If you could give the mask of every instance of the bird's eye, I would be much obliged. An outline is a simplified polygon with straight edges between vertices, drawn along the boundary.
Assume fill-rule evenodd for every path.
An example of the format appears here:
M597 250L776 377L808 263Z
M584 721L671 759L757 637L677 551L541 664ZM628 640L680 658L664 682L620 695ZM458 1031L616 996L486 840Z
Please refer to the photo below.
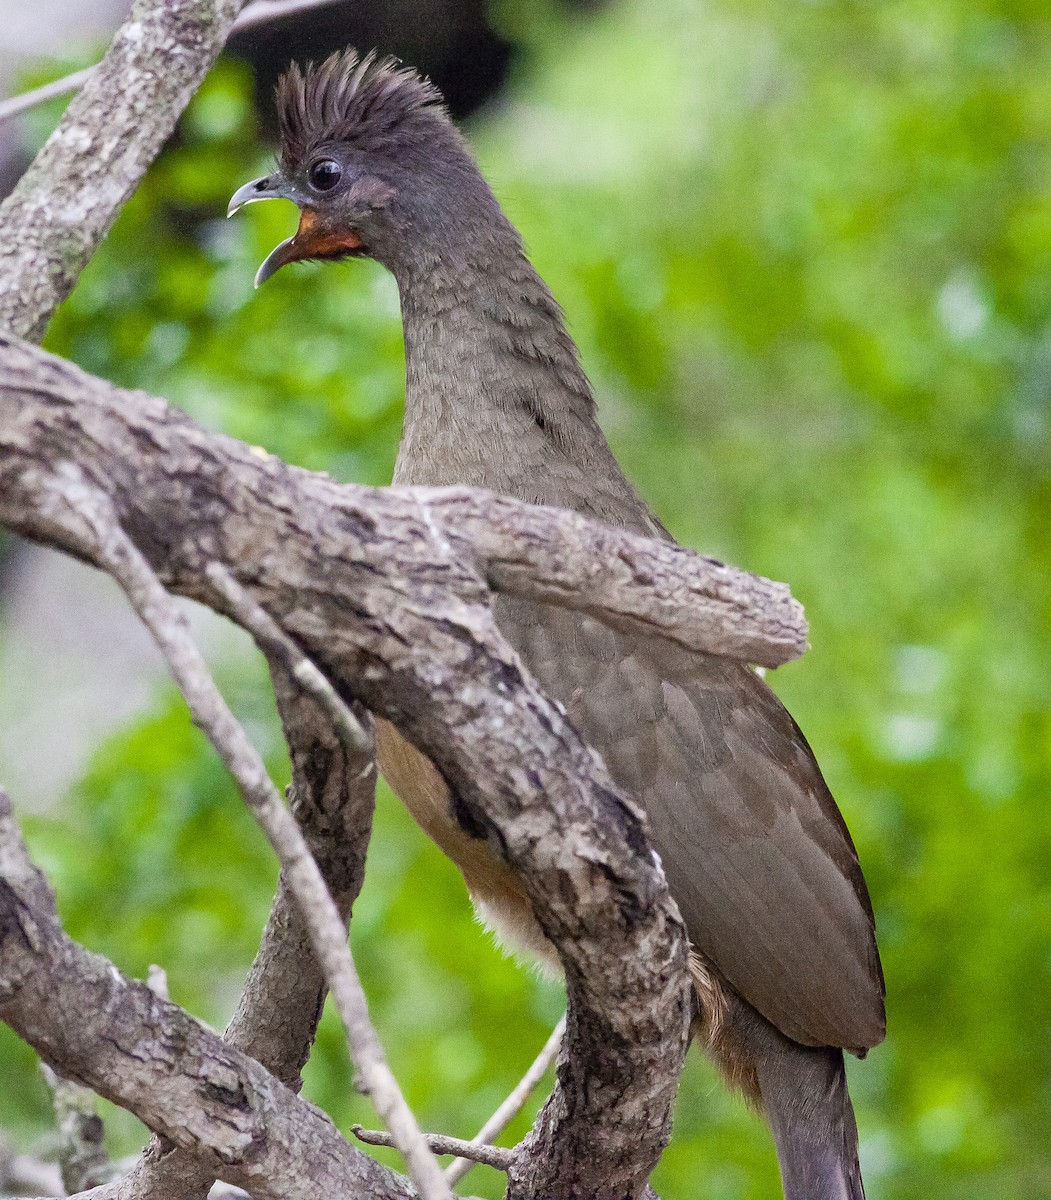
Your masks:
M309 171L308 178L310 184L313 189L323 192L333 189L338 183L342 174L342 169L338 162L331 159L322 159L312 165Z

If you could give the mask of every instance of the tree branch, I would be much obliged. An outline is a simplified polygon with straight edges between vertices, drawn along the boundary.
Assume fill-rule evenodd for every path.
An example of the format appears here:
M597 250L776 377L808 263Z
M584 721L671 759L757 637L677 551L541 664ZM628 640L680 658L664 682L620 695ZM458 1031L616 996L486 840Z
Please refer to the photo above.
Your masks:
M467 1162L469 1167L479 1163L506 1171L513 1161L514 1152L508 1149L440 1134L429 1133L424 1135L433 1153L437 1155L465 1155L471 1158L456 1158L457 1162ZM355 1123L351 1130L355 1137L367 1144L389 1148L393 1147L393 1141L386 1131L368 1130Z
M346 0L253 0L239 15L230 30L229 36L251 32L278 19L282 19L315 9L329 7ZM31 90L0 101L0 123L51 100L81 89L97 68L97 64L86 67Z
M113 1178L118 1170L105 1151L103 1122L98 1114L96 1096L81 1085L59 1076L45 1064L41 1064L48 1085L52 1092L60 1142L59 1159L63 1185L68 1192L74 1192L101 1184Z
M216 1177L248 1190L256 1200L327 1200L352 1194L386 1200L415 1200L409 1184L349 1145L319 1111L293 1094L250 1057L234 1049L171 1003L156 996L145 984L125 979L111 962L70 942L59 924L52 893L41 873L30 863L6 794L0 789L0 1015L55 1070L135 1113L146 1123L196 1155ZM113 1183L88 1195L120 1196Z
M331 573L344 587L354 572L396 580L408 570L429 588L443 587L470 603L487 602L488 588L585 612L629 632L664 635L688 648L776 667L806 650L806 627L802 609L785 586L706 558L673 543L644 538L567 511L549 509L466 488L377 489L337 484L219 435L208 434L162 400L116 387L0 332L0 448L20 451L0 465L7 474L32 466L35 418L40 417L50 426L41 457L45 470L58 456L79 464L119 504L142 510L137 516L157 533L156 551L200 532L216 543L216 554L206 560L191 554L190 571L198 576L188 594L225 612L231 608L214 582L203 577L208 562L237 563L239 542L282 530L292 545L267 559L267 568L289 566L306 547L304 526L314 527L322 543L311 554L324 582ZM170 536L161 530L159 504L181 509L190 491L206 511L187 518ZM250 512L228 504L221 494L228 473L252 503ZM306 592L324 606L334 602L316 578ZM19 529L19 504L7 503L7 524ZM173 454L182 468L172 470Z
M46 103L51 100L81 89L96 70L97 64L93 64L35 88L0 101L0 124L23 112Z
M312 699L300 691L294 681L271 664L279 710L292 761L291 808L345 924L362 885L374 805L376 770L371 748L351 751ZM326 989L323 971L314 954L305 922L293 900L288 880L282 876L261 946L225 1036L232 1046L251 1054L292 1090L300 1090L299 1074L306 1061L320 1015Z
M478 492L452 489L412 489L426 501L431 516L439 521L457 555L472 555L492 590L580 611L627 632L669 637L687 647L774 668L799 657L807 650L807 628L801 604L793 599L787 586L693 553L674 543L637 536L571 512L525 504L509 497L489 495L480 504Z
M374 801L376 772L370 746L351 752L326 715L281 664L270 662L283 729L292 759L291 807L343 920L347 920L362 883ZM299 1074L311 1047L327 989L303 918L282 875L260 947L241 994L237 1011L224 1036L227 1043L256 1059L292 1091L300 1090ZM95 1195L92 1200L205 1200L214 1175L187 1151L177 1148L166 1138L154 1137L143 1155L124 1179Z
M492 1144L520 1111L559 1053L564 1038L566 1022L564 1015L558 1022L542 1049L514 1088L470 1141L464 1144L469 1147L493 1149ZM487 1161L471 1156L468 1152L456 1151L461 1155L445 1168L445 1179L453 1186L467 1174L476 1161ZM508 1151L508 1159L513 1158L512 1152Z
M649 852L642 810L614 789L599 759L583 745L560 709L548 702L499 633L488 609L489 592L471 556L469 541L436 520L438 491L399 493L341 487L204 431L157 399L112 388L41 352L8 339L0 379L0 518L30 536L97 562L96 537L80 512L86 482L108 495L122 525L169 587L223 610L226 604L206 575L207 564L220 561L341 690L350 690L397 726L438 766L456 797L455 813L466 831L489 842L521 879L541 926L562 957L569 997L567 1037L555 1091L511 1174L511 1195L638 1194L665 1144L691 1013L685 935L658 864ZM682 580L708 569L685 550L657 546ZM493 498L457 492L456 505L490 508ZM556 545L568 514L551 512L550 531ZM613 533L631 553L645 553L644 541ZM648 587L647 580L632 578L623 587Z
M135 0L130 16L117 33L110 48L10 196L0 206L0 233L5 247L4 268L0 275L0 324L38 340L55 308L68 294L120 210L171 133L177 119L220 52L245 0Z
M278 20L298 15L315 9L331 7L337 4L346 3L346 0L253 0L238 17L231 31L231 35L247 33Z
M252 634L257 644L267 655L274 668L288 673L298 686L312 698L331 723L341 742L348 750L362 754L371 750L372 740L360 722L315 664L307 658L274 620L237 582L225 567L218 563L211 563L206 569L208 577L227 603L231 617Z
M79 531L89 528L92 535L84 547L117 581L157 643L190 710L195 724L203 730L230 772L281 862L283 874L304 918L349 1041L351 1053L369 1095L405 1159L422 1200L447 1200L450 1192L387 1063L377 1035L368 1016L367 1004L347 942L342 920L298 825L285 807L258 754L220 694L181 614L145 559L118 524L109 497L86 484L66 493L77 498Z

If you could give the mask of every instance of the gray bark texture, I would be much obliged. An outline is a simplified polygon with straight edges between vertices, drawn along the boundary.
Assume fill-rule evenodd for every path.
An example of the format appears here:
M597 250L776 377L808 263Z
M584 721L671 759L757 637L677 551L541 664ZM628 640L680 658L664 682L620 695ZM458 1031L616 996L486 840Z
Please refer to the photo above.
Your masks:
M282 874L306 923L310 941L322 969L363 1085L404 1157L421 1200L451 1200L448 1187L386 1061L384 1051L368 1015L367 1003L347 941L345 923L300 828L269 776L263 760L220 693L179 609L151 566L120 523L107 493L82 487L77 490L77 532L89 531L91 556L112 575L153 638L186 703L193 721L209 740L281 863ZM210 580L249 627L269 627L269 642L295 646L222 564L211 562L207 569ZM344 718L343 727L354 730L354 748L361 749L361 731L344 704L315 667L316 696Z
M0 211L5 260L0 275L0 324L30 338L39 338L57 305L67 296L114 219L173 130L176 120L216 59L245 0L136 0L128 19L118 32L105 56Z
M70 942L59 925L52 893L42 874L31 865L13 820L9 798L0 791L0 1016L57 1071L136 1113L148 1125L193 1154L212 1174L250 1190L256 1200L311 1200L357 1196L404 1200L413 1194L396 1176L351 1147L316 1109L298 1098L259 1064L192 1019L177 1006L156 996L145 984L123 978L111 962ZM133 1196L112 1184L88 1195Z
M603 766L529 677L491 620L489 580L518 593L596 610L600 593L619 622L666 630L688 645L717 651L725 645L684 618L698 591L727 606L753 643L764 637L750 600L775 595L775 658L788 621L784 593L683 550L604 528L577 516L456 489L380 490L340 486L201 428L157 398L115 388L14 338L0 340L0 520L25 535L95 562L97 532L85 516L101 497L168 588L222 610L228 606L208 567L220 563L323 671L336 688L392 721L437 764L452 787L463 828L490 841L522 879L544 930L562 955L569 993L569 1023L556 1091L510 1171L510 1196L629 1196L639 1194L664 1144L690 1017L685 938L658 864L649 853L642 812L613 788ZM172 1120L158 1121L157 1098L170 1082L162 1070L150 1078L149 1098L124 1096L129 1106L179 1145ZM61 1011L34 1006L33 1042L47 1057L54 1045L39 1027L61 1022ZM103 1079L90 1067L91 1041L74 1075L103 1091ZM229 1182L243 1183L244 1175L217 1170L219 1155L209 1148L202 1161ZM648 596L665 596L647 616ZM597 565L581 576L580 557Z

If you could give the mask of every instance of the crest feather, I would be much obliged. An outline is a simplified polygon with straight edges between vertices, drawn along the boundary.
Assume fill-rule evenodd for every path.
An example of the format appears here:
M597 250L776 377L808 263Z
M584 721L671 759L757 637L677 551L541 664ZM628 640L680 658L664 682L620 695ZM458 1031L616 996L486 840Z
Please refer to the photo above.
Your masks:
M393 149L418 142L434 125L412 120L421 114L446 116L441 94L434 85L410 68L402 68L394 57L378 58L374 50L361 57L353 48L332 55L319 65L309 64L304 71L295 63L277 82L276 102L281 134L281 168L293 172L315 146L328 142L349 142L365 152Z

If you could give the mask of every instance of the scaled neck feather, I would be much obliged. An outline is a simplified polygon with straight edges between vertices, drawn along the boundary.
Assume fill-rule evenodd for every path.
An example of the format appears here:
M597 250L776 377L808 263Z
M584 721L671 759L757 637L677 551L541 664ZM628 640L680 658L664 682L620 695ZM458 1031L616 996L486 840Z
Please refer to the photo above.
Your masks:
M554 298L524 254L520 238L479 175L469 193L456 198L457 219L422 229L415 221L411 258L391 265L399 284L404 328L407 378L405 425L395 473L395 483L439 484L460 483L590 513L607 521L653 533L661 530L619 468L597 423L592 390Z

